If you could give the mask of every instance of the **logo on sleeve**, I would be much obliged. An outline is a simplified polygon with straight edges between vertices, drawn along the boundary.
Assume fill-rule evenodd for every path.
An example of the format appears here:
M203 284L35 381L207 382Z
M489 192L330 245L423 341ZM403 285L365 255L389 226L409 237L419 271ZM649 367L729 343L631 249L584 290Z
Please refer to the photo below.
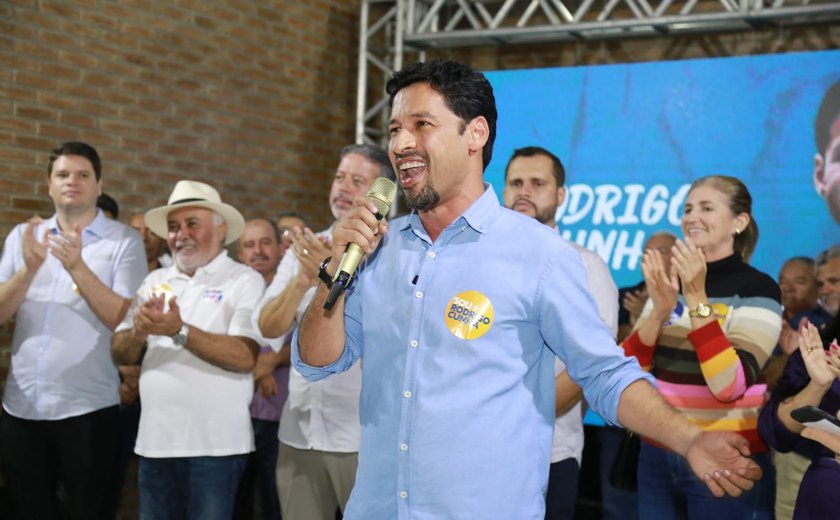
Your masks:
M481 337L491 328L494 318L493 306L489 299L483 294L477 291L465 291L453 297L446 306L444 319L447 327L452 334L461 339L471 340Z

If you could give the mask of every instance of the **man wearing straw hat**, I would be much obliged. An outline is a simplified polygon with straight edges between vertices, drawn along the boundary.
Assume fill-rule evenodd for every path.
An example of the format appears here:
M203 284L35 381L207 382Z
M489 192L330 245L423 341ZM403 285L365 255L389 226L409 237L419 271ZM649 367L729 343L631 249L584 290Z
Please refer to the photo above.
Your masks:
M249 318L263 291L263 279L257 272L229 258L223 246L236 240L243 231L244 219L237 209L222 202L216 189L204 183L184 180L177 182L167 205L147 211L144 222L156 234L167 239L175 265L152 272L144 281L112 341L112 354L118 364L142 363L140 389L143 405L135 450L140 457L139 474L140 511L143 518L231 518L237 486L254 443L248 406L253 392L252 373L259 347Z

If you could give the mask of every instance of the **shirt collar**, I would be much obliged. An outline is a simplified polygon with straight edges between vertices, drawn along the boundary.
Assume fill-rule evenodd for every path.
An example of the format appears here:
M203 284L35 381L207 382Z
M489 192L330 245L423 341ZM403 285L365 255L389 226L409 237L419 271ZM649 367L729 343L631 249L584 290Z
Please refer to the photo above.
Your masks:
M101 209L97 208L97 214L88 226L86 226L82 232L82 234L88 233L101 238L105 236L107 222L106 221L107 219ZM59 230L57 214L53 214L50 218L44 221L45 224L49 230Z
M484 193L459 217L454 220L447 228L459 225L462 220L468 225L476 231L480 233L486 233L490 223L500 209L498 198L491 184L484 182ZM423 230L423 236L425 233L422 223L417 212L413 210L402 229L405 230L411 228L417 231Z

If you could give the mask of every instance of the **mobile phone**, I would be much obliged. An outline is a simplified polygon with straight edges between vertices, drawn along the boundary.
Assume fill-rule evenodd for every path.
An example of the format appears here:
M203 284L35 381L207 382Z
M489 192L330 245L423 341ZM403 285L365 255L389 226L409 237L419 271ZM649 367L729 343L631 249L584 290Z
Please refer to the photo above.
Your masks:
M834 416L814 406L806 406L795 409L791 413L792 418L806 426L815 428L839 435L840 435L840 421Z

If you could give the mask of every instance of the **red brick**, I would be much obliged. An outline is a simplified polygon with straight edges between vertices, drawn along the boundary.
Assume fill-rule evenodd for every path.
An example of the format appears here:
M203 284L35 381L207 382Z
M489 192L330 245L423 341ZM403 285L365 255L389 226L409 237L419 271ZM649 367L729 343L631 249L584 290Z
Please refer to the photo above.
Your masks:
M81 53L74 49L70 51L60 50L59 53L59 58L62 63L85 69L92 69L98 66L99 61L96 57Z
M98 123L98 119L93 116L85 114L62 112L59 116L59 122L66 125L87 129L92 129L97 127Z
M9 194L33 194L33 188L32 183L27 181L13 180L4 178L0 178L0 193Z
M67 94L49 91L37 91L37 100L39 104L62 109L75 109L78 105L78 101Z
M24 148L47 151L53 149L58 143L55 139L36 137L29 135L24 135L18 134L14 136L13 141L15 144ZM75 135L69 135L61 140L69 140L76 137ZM76 134L75 130L72 134Z
M98 89L96 85L85 82L71 82L60 80L58 83L57 91L63 94L69 95L84 99L98 99Z
M15 115L20 118L55 121L57 117L56 111L36 106L17 105L15 111Z
M38 128L34 121L26 120L15 117L4 116L0 118L0 129L5 129L10 130L16 133L25 133L34 134Z
M27 150L16 147L11 147L3 145L0 145L0 163L8 164L9 163L29 163L34 162L35 157L32 151Z
M34 198L13 196L11 202L11 208L24 211L29 211L42 214L51 212L53 209L52 201L43 199L38 199Z

